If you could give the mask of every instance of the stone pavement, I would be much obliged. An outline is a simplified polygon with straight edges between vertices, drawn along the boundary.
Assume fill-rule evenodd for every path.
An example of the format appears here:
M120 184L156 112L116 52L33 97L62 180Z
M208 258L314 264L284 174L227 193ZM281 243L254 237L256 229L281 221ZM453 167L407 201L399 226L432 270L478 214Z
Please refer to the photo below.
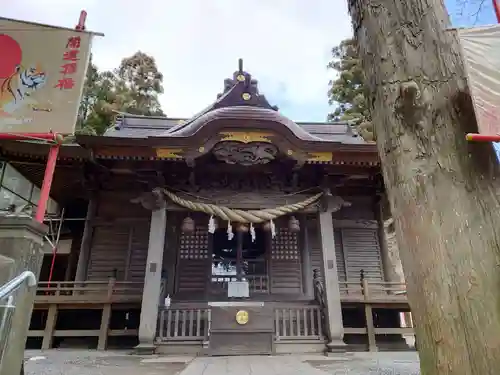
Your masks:
M50 350L45 352L39 351L26 351L26 375L211 375L419 375L418 355L414 352L382 353L352 353L340 354L336 357L326 357L318 355L249 356L229 357L183 357L147 356L143 357L130 355L125 352L101 352L85 350Z

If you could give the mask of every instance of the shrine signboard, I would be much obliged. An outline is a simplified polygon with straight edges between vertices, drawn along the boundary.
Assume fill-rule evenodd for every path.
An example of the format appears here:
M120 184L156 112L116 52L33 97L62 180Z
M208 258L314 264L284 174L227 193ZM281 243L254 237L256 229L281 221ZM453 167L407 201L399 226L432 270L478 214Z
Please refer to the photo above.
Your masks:
M73 134L76 122L86 73L89 62L92 34L87 32L49 26L8 19L0 18L0 133L47 133L51 131L66 134Z

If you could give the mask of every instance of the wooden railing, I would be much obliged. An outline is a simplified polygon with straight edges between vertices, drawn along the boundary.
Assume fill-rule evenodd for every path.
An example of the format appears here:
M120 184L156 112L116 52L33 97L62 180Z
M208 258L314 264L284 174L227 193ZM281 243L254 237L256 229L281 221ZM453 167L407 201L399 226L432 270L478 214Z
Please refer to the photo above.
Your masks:
M116 281L114 278L107 281L49 282L40 282L37 289L37 294L35 300L36 303L99 303L122 302L134 302L142 300L143 282Z
M376 335L389 334L413 335L413 328L397 327L399 328L379 328L374 326L373 312L373 308L383 305L390 305L394 306L401 305L409 308L407 304L406 288L405 283L395 282L370 281L363 278L360 283L352 283L351 287L347 287L344 291L347 296L342 296L342 301L355 302L362 301L364 308L366 327L362 328L356 328L344 327L344 334L366 334L368 337L368 347L369 351L377 351Z
M276 340L311 339L324 340L323 324L322 319L322 313L319 306L304 306L300 307L275 308L275 326Z
M374 281L365 279L359 282L352 281L340 282L339 286L342 302L353 302L376 303L406 303L407 299L406 294L406 286L404 283L398 282Z
M182 341L202 341L208 339L210 324L210 308L205 308L193 309L195 308L177 309L161 309L159 316L159 330L158 339L161 341L173 341L177 340Z
M208 340L210 331L211 313L210 308L177 308L167 309L161 308L159 316L158 340L162 342L175 341L204 341ZM324 336L321 312L319 306L302 306L298 307L275 308L275 333L276 341L296 340L300 339L305 340L324 340Z

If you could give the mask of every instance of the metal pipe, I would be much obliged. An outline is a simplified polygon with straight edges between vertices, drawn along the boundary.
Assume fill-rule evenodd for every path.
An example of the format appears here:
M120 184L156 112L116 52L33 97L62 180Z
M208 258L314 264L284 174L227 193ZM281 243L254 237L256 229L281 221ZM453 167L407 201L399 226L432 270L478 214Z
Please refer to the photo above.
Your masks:
M482 134L470 133L466 135L466 139L469 141L484 142L499 142L500 140L500 135L488 135Z
M500 5L498 1L499 0L492 0L493 4L493 6L497 20L498 23L500 23Z
M25 282L27 282L28 287L33 287L37 285L36 277L34 273L30 271L24 271L19 275L8 282L0 288L0 300L1 300L12 294L15 291Z
M47 217L43 219L45 220L43 221L65 221L63 222L70 221L85 221L86 219L85 217L81 218L53 218Z
M28 140L33 139L46 140L53 141L58 143L62 140L62 135L57 133L48 133L0 133L0 140Z
M43 223L46 211L48 201L49 197L57 160L58 155L60 148L60 143L54 145L50 148L47 162L39 200L35 216L35 220L40 223Z
M53 250L51 264L49 275L47 288L50 288L50 284L52 280L55 263L57 252L57 248L59 244L61 229L63 225L63 221L61 221L58 226L57 234L56 235L55 242L53 245ZM61 214L61 219L65 218L64 217L65 212L65 208L63 208Z

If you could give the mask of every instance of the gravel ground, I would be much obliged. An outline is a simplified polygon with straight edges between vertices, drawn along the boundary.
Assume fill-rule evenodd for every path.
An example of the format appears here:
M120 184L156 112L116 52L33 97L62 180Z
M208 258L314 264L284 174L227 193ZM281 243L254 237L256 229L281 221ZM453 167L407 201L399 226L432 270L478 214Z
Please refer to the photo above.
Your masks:
M25 365L26 375L175 375L182 373L181 375L245 375L249 374L270 375L329 375L419 375L418 355L413 352L385 353L351 353L341 354L337 357L311 356L302 356L298 355L269 357L201 357L194 359L190 357L144 357L130 355L126 352L101 352L85 350L52 350L48 351L27 351Z
M316 368L333 375L420 375L418 355L416 352L381 352L379 353L348 353L332 362L326 360L320 361L311 360L307 362Z
M180 358L178 362L171 363L161 362L149 362L150 357L143 357L130 355L126 352L103 352L79 350L51 350L43 352L37 351L27 351L25 355L25 375L175 375L181 372L187 365L186 361L190 361L191 358Z

